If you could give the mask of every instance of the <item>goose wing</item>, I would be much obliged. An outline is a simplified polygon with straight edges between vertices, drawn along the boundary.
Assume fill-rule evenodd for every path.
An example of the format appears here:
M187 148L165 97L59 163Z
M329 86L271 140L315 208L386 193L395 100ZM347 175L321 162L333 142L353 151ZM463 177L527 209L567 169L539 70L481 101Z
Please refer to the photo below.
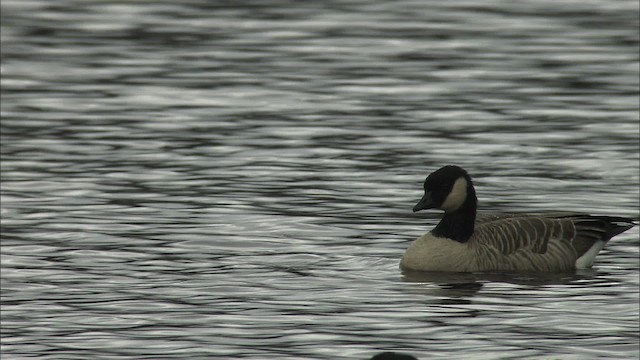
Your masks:
M476 226L484 223L511 218L528 217L534 217L553 218L557 219L562 218L588 216L587 214L570 212L557 212L547 213L533 214L511 213L498 213L485 212L477 214L475 222Z
M549 242L552 238L556 241L563 239L572 239L575 235L575 231L572 222L546 218L542 217L526 217L521 215L517 217L513 216L484 222L477 225L473 237L478 244L492 249L498 253L504 255L509 255L519 251L526 251L539 254L543 254L547 252Z
M561 271L568 270L576 266L576 261L586 254L588 258L584 261L589 267L597 253L611 237L629 229L635 225L631 219L566 213L555 213L557 214L511 216L484 221L477 224L473 237L474 244L480 253L478 257L480 269L531 271Z

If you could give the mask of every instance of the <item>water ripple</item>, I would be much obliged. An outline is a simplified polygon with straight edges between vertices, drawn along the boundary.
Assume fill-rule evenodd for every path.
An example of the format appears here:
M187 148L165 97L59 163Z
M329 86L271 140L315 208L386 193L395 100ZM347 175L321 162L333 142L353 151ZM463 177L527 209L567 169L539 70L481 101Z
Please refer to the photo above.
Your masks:
M402 351L423 358L521 358L604 359L639 358L638 228L617 237L599 255L594 269L574 274L414 274L400 272L397 261L409 242L438 223L439 213L411 214L425 174L443 164L456 163L472 171L483 210L516 211L570 210L638 217L638 120L638 17L636 1L502 2L486 1L432 2L405 0L394 3L249 1L242 4L194 1L123 4L102 1L84 2L2 1L1 204L2 354L11 357L69 358L196 358L365 359L380 351Z

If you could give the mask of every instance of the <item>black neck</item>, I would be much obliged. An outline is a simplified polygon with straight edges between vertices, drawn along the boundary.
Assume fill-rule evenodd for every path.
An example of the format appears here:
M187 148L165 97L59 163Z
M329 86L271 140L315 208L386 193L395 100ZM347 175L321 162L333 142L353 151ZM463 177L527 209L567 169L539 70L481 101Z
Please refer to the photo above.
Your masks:
M467 190L467 196L465 201L461 207L452 212L446 212L439 223L431 232L435 236L448 238L462 243L466 243L474 232L474 228L477 206L477 198L472 185L470 185Z

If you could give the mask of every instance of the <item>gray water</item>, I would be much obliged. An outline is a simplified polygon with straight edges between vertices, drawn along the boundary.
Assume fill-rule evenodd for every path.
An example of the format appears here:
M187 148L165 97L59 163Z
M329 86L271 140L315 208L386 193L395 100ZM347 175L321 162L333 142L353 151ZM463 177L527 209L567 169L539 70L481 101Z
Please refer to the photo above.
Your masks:
M638 226L612 240L598 257L594 269L573 274L402 274L397 263L410 241L435 226L438 212L412 213L426 175L444 164L460 164L474 176L482 211L572 211L638 217L639 187L639 42L637 1L322 1L160 1L148 2L3 0L1 10L2 349L2 358L88 359L137 358L367 359L379 351L402 351L424 359L630 359L640 357Z

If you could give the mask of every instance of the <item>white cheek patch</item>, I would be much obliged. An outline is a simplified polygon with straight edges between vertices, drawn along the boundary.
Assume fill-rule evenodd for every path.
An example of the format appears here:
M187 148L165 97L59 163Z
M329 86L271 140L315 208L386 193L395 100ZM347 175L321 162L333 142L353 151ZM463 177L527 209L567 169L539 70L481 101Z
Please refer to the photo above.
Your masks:
M467 195L467 181L463 177L459 177L455 182L450 192L443 203L440 208L446 212L451 212L457 210L465 202Z

